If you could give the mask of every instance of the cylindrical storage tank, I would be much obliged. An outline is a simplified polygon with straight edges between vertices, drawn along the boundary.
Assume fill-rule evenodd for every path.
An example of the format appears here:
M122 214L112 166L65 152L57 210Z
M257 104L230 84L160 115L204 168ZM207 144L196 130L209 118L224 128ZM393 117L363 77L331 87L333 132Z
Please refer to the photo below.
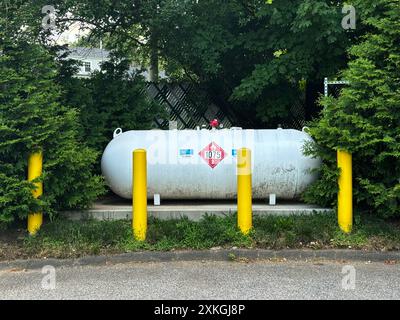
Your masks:
M146 149L148 157L148 197L152 198L156 194L160 194L161 199L236 199L237 188L236 165L237 149L244 147L252 149L253 199L267 199L270 194L276 194L277 198L284 199L297 199L316 178L316 173L311 170L320 167L321 160L307 157L302 153L305 142L312 140L307 133L301 131L280 129L274 130L242 130L238 128L220 130L181 130L161 131L163 130L117 132L105 151L102 158L102 171L107 183L116 194L124 198L132 199L132 152L136 149Z

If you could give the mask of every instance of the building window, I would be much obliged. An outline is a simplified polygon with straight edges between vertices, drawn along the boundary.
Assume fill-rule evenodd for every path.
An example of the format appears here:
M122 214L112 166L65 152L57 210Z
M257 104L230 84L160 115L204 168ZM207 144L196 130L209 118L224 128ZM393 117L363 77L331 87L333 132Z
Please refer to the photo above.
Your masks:
M91 72L91 63L89 62L84 62L84 68L85 72Z

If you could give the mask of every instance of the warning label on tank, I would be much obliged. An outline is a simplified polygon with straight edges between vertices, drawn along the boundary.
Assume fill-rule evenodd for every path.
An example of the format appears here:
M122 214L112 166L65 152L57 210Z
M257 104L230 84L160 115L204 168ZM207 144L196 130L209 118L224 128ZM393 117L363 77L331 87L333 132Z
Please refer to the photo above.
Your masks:
M212 142L201 151L199 153L200 157L202 157L207 164L213 169L222 161L223 161L226 156L226 154L224 150L214 142Z
M194 150L192 149L181 149L179 152L180 156L185 157L192 157L194 154Z

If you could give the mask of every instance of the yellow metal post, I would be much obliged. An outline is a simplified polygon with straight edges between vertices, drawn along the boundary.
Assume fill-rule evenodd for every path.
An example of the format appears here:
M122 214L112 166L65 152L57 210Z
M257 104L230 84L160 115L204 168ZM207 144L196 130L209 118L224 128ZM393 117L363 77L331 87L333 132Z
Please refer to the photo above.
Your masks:
M147 227L147 159L146 150L138 149L133 152L133 212L132 223L133 231L135 238L140 241L144 241L146 239Z
M345 151L338 150L337 157L338 167L341 171L338 183L339 184L338 203L338 223L342 231L349 234L352 230L353 220L353 189L352 182L352 155Z
M238 226L243 234L248 234L252 227L252 177L251 154L251 150L244 148L238 150L237 159L237 189L238 213Z
M43 161L43 155L41 151L33 153L29 156L28 163L28 181L32 181L38 178L42 175ZM28 231L31 235L35 235L40 228L43 222L43 213L30 213L28 216ZM43 184L44 183L40 182L35 183L36 189L31 192L35 198L39 198L43 193Z

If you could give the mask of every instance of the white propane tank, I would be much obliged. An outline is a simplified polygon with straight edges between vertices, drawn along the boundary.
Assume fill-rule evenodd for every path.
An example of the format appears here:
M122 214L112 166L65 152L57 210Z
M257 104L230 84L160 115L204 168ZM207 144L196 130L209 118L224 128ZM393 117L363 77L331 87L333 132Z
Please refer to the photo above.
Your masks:
M275 194L278 199L297 199L307 187L317 178L316 173L311 171L321 166L321 160L304 156L303 151L304 142L311 140L310 136L303 131L278 129L274 130L244 130L237 128L220 130L179 130L163 131L159 130L143 131L130 131L123 133L121 129L117 129L112 140L107 147L102 158L102 171L107 183L114 193L124 198L132 199L132 154L135 149L147 149L148 163L148 198L153 198L154 194L160 194L162 199L235 199L237 192L236 161L238 149L244 147L252 149L253 199L268 199L269 194Z

